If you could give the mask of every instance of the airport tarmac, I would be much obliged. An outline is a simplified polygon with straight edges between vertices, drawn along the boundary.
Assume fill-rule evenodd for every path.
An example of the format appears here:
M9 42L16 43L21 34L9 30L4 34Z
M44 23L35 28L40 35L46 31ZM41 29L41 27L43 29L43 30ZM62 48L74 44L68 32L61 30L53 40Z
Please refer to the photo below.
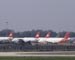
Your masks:
M75 51L50 51L48 52L0 52L0 56L9 56L12 57L10 56L23 57L75 57Z

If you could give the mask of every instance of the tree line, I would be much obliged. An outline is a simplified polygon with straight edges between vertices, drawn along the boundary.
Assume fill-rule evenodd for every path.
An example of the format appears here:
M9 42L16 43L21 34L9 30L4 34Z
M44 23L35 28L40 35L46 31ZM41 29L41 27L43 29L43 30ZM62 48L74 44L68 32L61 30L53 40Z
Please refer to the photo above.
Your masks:
M0 31L0 36L4 36L4 37L9 35L10 32L13 32L13 37L35 37L36 33L39 32L40 32L40 37L45 37L48 32L52 33L51 34L51 37L64 37L64 36L67 31L58 32L58 33L52 30L46 30L48 31L44 30L33 30L29 31L17 32L13 31L15 30L8 29L4 29ZM70 37L75 37L75 32L70 32Z

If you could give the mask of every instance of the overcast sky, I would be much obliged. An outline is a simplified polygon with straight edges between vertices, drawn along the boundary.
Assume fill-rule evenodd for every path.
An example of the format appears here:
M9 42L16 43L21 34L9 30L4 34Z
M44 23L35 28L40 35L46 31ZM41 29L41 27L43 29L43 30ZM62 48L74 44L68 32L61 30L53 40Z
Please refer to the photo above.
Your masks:
M0 0L0 30L7 28L7 27L16 31L25 31L34 29L37 30L35 29L49 30L47 29L53 30L57 32L65 30L66 31L74 31L75 33L75 0ZM8 22L8 27L6 23L6 22Z

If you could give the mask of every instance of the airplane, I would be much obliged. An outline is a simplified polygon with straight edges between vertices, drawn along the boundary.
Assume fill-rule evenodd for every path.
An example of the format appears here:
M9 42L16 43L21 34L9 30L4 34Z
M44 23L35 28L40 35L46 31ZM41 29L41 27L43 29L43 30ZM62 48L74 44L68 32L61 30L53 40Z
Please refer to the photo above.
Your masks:
M35 37L28 37L18 38L14 38L13 37L12 42L16 42L17 43L21 40L25 42L30 42L28 41L33 42L38 40L35 39L39 37L38 34L39 36L39 32L38 32Z
M13 32L9 33L8 37L0 37L0 43L9 42L13 39L13 33L11 33Z
M66 43L70 40L69 36L70 38L70 33L68 31L63 38L57 37L49 38L46 40L47 42L56 43Z

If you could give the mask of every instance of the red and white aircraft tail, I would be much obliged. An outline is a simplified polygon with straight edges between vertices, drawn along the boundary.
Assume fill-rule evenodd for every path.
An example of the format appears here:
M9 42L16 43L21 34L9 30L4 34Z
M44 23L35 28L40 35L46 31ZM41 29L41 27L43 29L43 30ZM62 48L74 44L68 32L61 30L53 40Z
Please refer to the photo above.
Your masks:
M70 34L71 33L67 32L64 37L65 40L68 40L69 36L70 38Z
M45 41L42 43L47 44L47 39L51 37L51 32L48 32L45 37Z
M10 32L8 38L9 36L9 40L12 40L13 38L13 32Z
M35 38L39 38L40 36L40 32L37 32L36 36L35 37Z
M64 37L59 43L64 43L68 42L68 38L70 37L70 33L68 32L67 32Z
M51 36L51 32L48 32L46 36L44 37L49 38Z

